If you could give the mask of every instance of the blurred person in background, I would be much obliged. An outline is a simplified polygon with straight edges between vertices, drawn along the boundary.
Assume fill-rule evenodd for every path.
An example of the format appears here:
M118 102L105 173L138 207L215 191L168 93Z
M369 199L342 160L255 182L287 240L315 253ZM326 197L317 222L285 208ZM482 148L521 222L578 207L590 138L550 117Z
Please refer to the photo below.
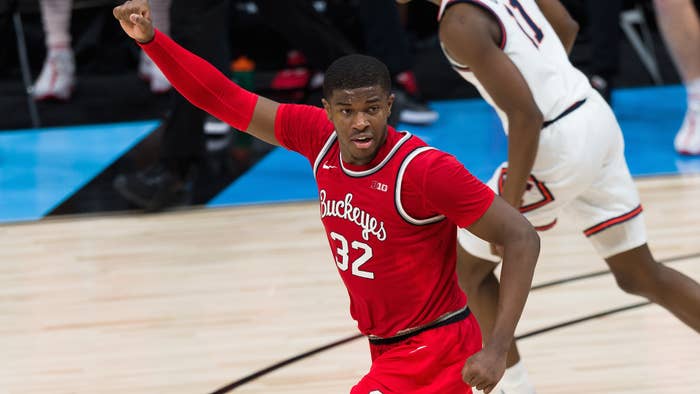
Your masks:
M164 119L160 127L162 131L158 162L142 171L119 174L112 183L119 194L131 203L148 211L157 211L169 206L188 204L192 196L192 185L198 174L198 169L206 156L206 141L204 131L206 113L193 105L178 93L173 91L173 101L170 112ZM227 73L230 58L228 38L229 0L172 0L170 15L173 37L186 44L192 52L210 61L219 71Z
M700 155L700 21L696 7L692 0L654 0L657 20L660 30L680 74L687 93L687 110L682 124L674 140L674 147L677 152L687 155Z
M619 56L621 32L619 21L623 0L585 0L585 4L591 48L590 59L590 65L587 73L592 86L600 93L607 102L611 103L612 96L613 80L619 69Z
M74 53L72 47L72 39L70 31L71 14L73 4L72 0L39 0L44 32L46 48L46 55L42 69L32 89L32 97L38 101L50 99L69 100L76 85L76 69ZM141 52L138 69L139 76L148 82L153 93L164 93L170 89L170 84L160 71L143 52ZM154 0L152 9L154 22L160 30L170 32L169 8L171 0Z
M423 125L431 124L438 119L439 114L428 106L422 97L417 79L413 70L414 65L410 43L401 24L397 4L392 0L359 0L357 9L362 32L363 52L375 57L387 65L391 73L395 88L396 101L394 105L397 115L392 123L400 122ZM309 0L288 0L283 2L275 0L256 0L262 17L269 26L283 35L294 49L298 50L305 56L316 73L306 76L312 89L320 87L322 83L322 73L317 71L325 69L340 56L360 52L351 40L329 20L314 9ZM299 73L286 73L279 77L298 78ZM287 85L278 78L278 82L281 87Z
M413 70L414 64L410 43L402 25L397 4L394 0L359 0L359 13L363 28L366 53L379 59L388 66L393 78L394 84L398 89L394 91L396 98L395 105L399 112L399 121L405 123L423 125L431 124L438 119L439 114L428 106L422 98L418 81Z

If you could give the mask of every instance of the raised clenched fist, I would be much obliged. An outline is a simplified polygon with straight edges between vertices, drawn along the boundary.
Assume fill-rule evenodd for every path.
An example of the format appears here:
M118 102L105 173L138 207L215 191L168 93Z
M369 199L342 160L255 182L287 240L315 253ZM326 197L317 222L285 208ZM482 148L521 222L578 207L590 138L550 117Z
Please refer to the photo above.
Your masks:
M134 0L127 1L123 4L113 9L113 14L120 24L123 30L132 38L139 42L144 43L150 41L154 35L154 30L151 18L151 12L148 0Z

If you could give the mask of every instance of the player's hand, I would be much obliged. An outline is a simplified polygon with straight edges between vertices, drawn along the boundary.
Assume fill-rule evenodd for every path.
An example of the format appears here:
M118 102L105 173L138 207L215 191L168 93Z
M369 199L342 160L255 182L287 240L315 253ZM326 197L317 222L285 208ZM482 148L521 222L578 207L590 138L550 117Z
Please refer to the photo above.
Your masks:
M490 393L498 382L499 382L505 371L506 365L507 352L504 353L494 352L487 347L469 358L462 369L462 378L467 384L482 391L486 394Z
M150 41L154 35L154 30L151 18L151 12L148 0L135 0L131 1L127 1L121 5L113 8L113 14L120 24L123 30L132 38L139 42L144 43Z

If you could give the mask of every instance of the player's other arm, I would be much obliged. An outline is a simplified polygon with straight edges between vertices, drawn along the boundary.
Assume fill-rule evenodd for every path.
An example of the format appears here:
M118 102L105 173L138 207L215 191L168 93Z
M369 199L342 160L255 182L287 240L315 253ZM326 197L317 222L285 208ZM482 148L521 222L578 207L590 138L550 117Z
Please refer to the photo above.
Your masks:
M498 46L501 38L498 24L491 15L479 8L470 4L463 3L450 7L440 25L440 36L447 51L456 61L469 66L471 70L488 92L498 107L505 111L508 119L508 159L509 165L507 178L501 195L505 200L516 208L521 205L521 199L536 156L540 132L543 121L543 117L524 78L518 69Z
M113 13L123 29L129 36L137 41L149 56L158 66L174 87L186 98L195 105L238 129L243 130L264 141L276 145L280 145L274 133L275 118L279 104L273 101L249 92L237 85L206 61L183 48L166 36L153 28L150 16L150 8L147 0L132 0L114 8Z
M485 185L468 172L454 157L437 151L428 151L419 156L416 161L423 160L427 165L423 167L416 163L410 164L406 173L422 181L419 195L424 196L426 211L422 212L422 217L429 217L428 212L436 212L444 215L458 226L463 227L485 240L502 247L503 263L498 311L493 332L486 338L484 350L470 358L463 370L463 377L467 383L488 393L501 377L505 369L507 353L531 286L534 269L539 253L539 237L529 222L514 208L497 196ZM421 168L426 168L425 172L420 174Z
M500 283L498 310L493 330L490 335L484 338L484 350L469 359L463 370L465 381L470 382L470 377L474 375L492 359L502 360L505 370L505 356L514 337L514 332L521 315L530 290L536 262L539 255L539 237L529 222L517 211L503 200L496 196L491 205L484 215L467 229L488 242L502 246L503 258ZM475 387L479 388L478 381ZM490 386L488 390L494 388Z
M536 2L545 17L555 31L567 52L570 53L572 49L579 30L579 25L571 16L559 0L536 0Z

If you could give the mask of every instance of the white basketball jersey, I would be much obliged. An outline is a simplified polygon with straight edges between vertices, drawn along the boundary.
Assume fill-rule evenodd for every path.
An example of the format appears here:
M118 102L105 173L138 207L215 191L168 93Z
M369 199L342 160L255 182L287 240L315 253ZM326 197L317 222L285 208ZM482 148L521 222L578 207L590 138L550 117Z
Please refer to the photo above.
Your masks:
M500 46L521 73L528 85L536 103L546 122L555 119L574 104L587 97L591 88L588 78L570 63L565 49L559 38L540 10L534 0L444 0L441 5L438 20L442 17L446 9L451 5L458 3L469 3L483 8L495 17L500 24L502 39ZM467 66L452 60L443 45L443 51L457 72L476 87L484 99L495 108L507 134L508 126L507 116L494 102L488 93Z

